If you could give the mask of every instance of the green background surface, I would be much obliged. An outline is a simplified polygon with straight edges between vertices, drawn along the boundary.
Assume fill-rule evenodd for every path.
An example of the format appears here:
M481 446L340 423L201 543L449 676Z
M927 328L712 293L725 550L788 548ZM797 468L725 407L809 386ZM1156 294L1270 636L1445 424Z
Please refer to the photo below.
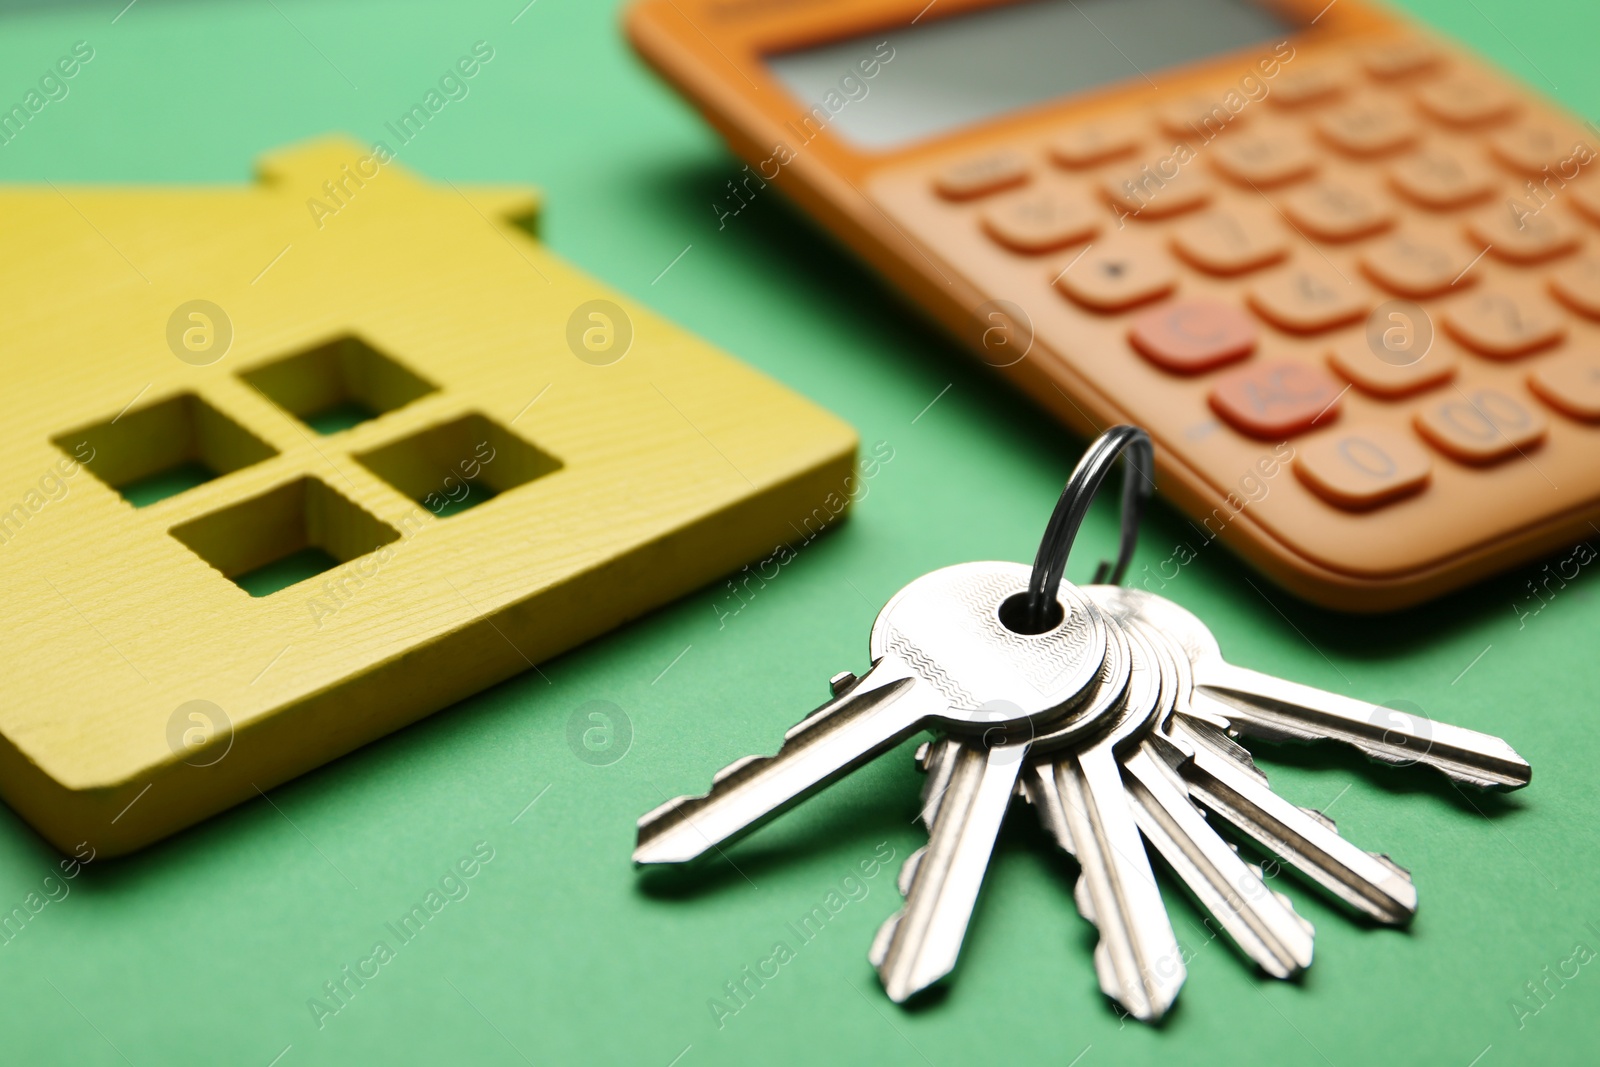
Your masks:
M986 895L949 993L915 1012L888 1003L864 957L876 926L895 909L898 862L923 842L909 744L742 844L691 884L645 883L628 864L636 817L670 795L700 790L733 757L770 750L839 669L864 667L868 626L886 597L922 571L973 558L1027 559L1080 444L986 374L770 190L719 231L712 205L740 167L696 116L627 52L613 3L559 0L483 3L167 2L0 6L0 99L18 98L77 39L91 42L96 58L0 157L4 182L238 182L263 150L333 130L372 140L480 38L496 50L465 100L453 103L405 150L405 165L454 182L530 182L548 192L544 237L558 253L830 408L894 452L849 522L806 548L739 613L720 624L711 588L134 857L94 863L0 951L0 1062L33 1064L670 1063L1082 1063L1594 1063L1600 1030L1600 963L1587 966L1520 1024L1509 1002L1582 943L1600 951L1596 871L1600 568L1590 568L1536 615L1517 619L1533 566L1406 614L1357 622L1297 605L1211 547L1167 591L1209 621L1232 660L1374 701L1404 699L1453 722L1506 736L1537 769L1533 787L1505 798L1462 795L1428 771L1382 769L1328 748L1265 750L1279 792L1332 812L1346 835L1412 868L1423 906L1407 933L1364 926L1282 879L1318 932L1316 965L1296 984L1266 981L1200 931L1200 914L1169 883L1164 888L1179 935L1195 954L1179 1007L1161 1030L1120 1021L1098 992L1089 953L1095 936L1070 903L1073 869L1019 807L999 846ZM1591 1L1417 0L1409 8L1585 115L1600 107L1599 18ZM0 811L0 911L39 889L60 858L9 812ZM568 743L569 720L592 699L614 702L631 723L631 750L607 767L580 761ZM469 889L404 946L385 930L480 841L494 852ZM319 1028L307 1001L383 938L395 959ZM808 943L787 929L880 848L896 857ZM707 1003L783 939L796 956L719 1027ZM1141 564L1193 536L1176 512L1158 505L1142 533ZM1070 574L1081 580L1114 540L1110 513L1092 516Z

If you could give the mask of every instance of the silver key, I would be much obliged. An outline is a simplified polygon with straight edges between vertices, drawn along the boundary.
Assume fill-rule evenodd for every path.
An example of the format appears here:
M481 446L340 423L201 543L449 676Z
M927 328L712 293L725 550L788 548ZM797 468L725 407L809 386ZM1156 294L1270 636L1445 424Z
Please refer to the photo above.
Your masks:
M1190 702L1197 711L1221 714L1237 732L1270 740L1338 740L1356 747L1374 759L1399 764L1422 763L1437 768L1456 781L1484 788L1515 789L1527 785L1532 775L1528 763L1500 738L1418 716L1401 715L1354 699L1226 663L1214 637L1199 619L1171 601L1138 589L1123 591L1138 605L1139 615L1181 647L1190 659L1193 689Z
M1020 738L948 736L933 741L925 761L928 773L921 818L929 831L929 844L907 858L899 878L906 905L880 927L869 956L890 999L901 1003L953 971L1023 762L1033 750L1048 750L1105 726L1118 710L1130 676L1127 647L1119 628L1107 627L1107 651L1091 694L1045 734Z
M1197 901L1212 915L1240 951L1273 977L1287 979L1303 971L1312 961L1314 930L1294 909L1288 898L1268 888L1259 869L1245 862L1234 847L1220 837L1194 804L1178 767L1186 767L1189 754L1159 731L1178 709L1186 706L1190 675L1187 657L1157 629L1140 619L1140 601L1119 588L1092 586L1084 590L1110 619L1138 631L1148 642L1163 673L1162 703L1154 719L1159 728L1145 735L1135 750L1123 757L1124 776L1138 826Z
M1281 979L1291 978L1312 964L1314 927L1295 912L1288 899L1268 887L1259 869L1247 864L1230 844L1221 838L1191 801L1187 788L1173 765L1186 755L1161 735L1151 735L1123 762L1136 820L1142 832L1239 949L1268 974Z
M1122 779L1117 750L1133 742L1158 711L1162 702L1161 675L1154 651L1137 631L1125 631L1130 653L1130 678L1120 720L1109 732L1086 745L1030 763L1024 776L1024 788L1049 833L1078 860L1081 872L1073 894L1081 914L1097 926L1101 936L1093 957L1102 990L1136 1018L1150 1022L1166 1014L1187 976L1184 961L1165 910ZM1107 618L1108 629L1119 624Z
M1417 911L1418 894L1408 872L1383 855L1370 853L1340 836L1331 820L1314 810L1300 808L1271 791L1266 776L1256 768L1248 753L1212 727L1179 714L1168 729L1171 737L1192 752L1192 759L1184 771L1191 793L1202 805L1348 907L1385 924L1407 924Z
M1025 724L1045 723L1068 713L1096 678L1106 653L1105 625L1097 610L1075 589L1063 582L1057 595L1066 613L1061 625L1041 635L1021 635L1000 624L998 613L1003 601L1027 587L1030 568L1015 563L967 563L931 572L910 583L884 606L873 626L870 644L874 667L861 679L841 686L835 697L789 731L777 755L741 759L716 775L708 794L671 800L639 819L635 864L683 863L738 839L927 726L974 732Z
M1417 911L1418 895L1408 872L1384 855L1368 852L1341 837L1331 819L1312 809L1301 808L1272 792L1266 775L1259 770L1249 752L1227 736L1227 719L1197 711L1191 704L1192 682L1189 660L1182 647L1162 633L1180 678L1175 713L1161 730L1193 755L1182 769L1192 798L1339 902L1384 924L1407 924ZM1140 608L1149 603L1139 597Z

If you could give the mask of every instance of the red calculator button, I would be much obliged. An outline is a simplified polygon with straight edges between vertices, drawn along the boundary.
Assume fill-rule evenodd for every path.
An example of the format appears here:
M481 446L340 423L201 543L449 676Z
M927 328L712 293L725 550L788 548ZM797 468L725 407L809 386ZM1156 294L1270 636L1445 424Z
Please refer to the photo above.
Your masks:
M1454 288L1465 288L1474 280L1468 269L1473 265L1468 255L1459 249L1404 235L1396 235L1382 240L1364 250L1360 261L1363 271L1376 282L1397 295L1415 299L1435 296Z
M1591 318L1600 319L1600 259L1591 256L1582 258L1565 265L1551 276L1550 287L1555 296L1572 309Z
M1073 300L1093 311L1116 312L1158 299L1170 293L1176 285L1176 274L1168 258L1158 250L1129 242L1109 242L1091 247L1055 278L1055 285Z
M1395 218L1392 210L1375 196L1347 184L1324 180L1296 189L1283 196L1280 206L1295 226L1308 235L1327 242L1345 242L1368 236L1388 228Z
M1472 160L1437 149L1429 149L1408 156L1397 161L1389 171L1390 184L1401 194L1421 206L1435 210L1450 210L1481 201L1492 194L1497 178L1487 167Z
M1480 388L1468 394L1459 394L1431 403L1415 416L1415 425L1420 434L1442 452L1464 463L1487 464L1524 452L1540 443L1547 430L1546 420L1526 404L1502 391L1490 388Z
M1040 189L1020 193L995 204L983 213L981 223L984 229L995 241L1014 251L1027 254L1038 254L1053 251L1088 240L1098 231L1102 216L1084 197L1058 189Z
M1536 263L1570 253L1581 244L1581 236L1575 227L1558 217L1554 211L1545 210L1535 214L1523 205L1515 207L1508 204L1489 209L1469 223L1467 229L1469 237L1500 260L1520 264Z
M1365 316L1370 308L1370 301L1366 292L1351 282L1324 268L1299 265L1265 276L1252 287L1248 294L1249 305L1267 321L1284 330L1296 333L1313 333L1347 324Z
M1252 132L1217 142L1211 151L1213 164L1225 176L1244 186L1268 188L1289 183L1309 176L1317 168L1317 158L1308 145L1292 133L1276 130Z
M1441 58L1437 49L1428 43L1418 40L1405 40L1363 50L1365 67L1372 77L1381 81L1393 81L1435 69L1440 65Z
M1575 419L1586 421L1600 421L1600 355L1589 352L1574 352L1547 361L1529 375L1528 383L1533 392L1552 408Z
M1539 303L1500 292L1486 292L1449 307L1444 316L1444 327L1458 340L1480 354L1497 359L1512 359L1558 344L1565 337L1566 324L1558 312Z
M1145 220L1160 220L1204 206L1213 196L1213 187L1192 160L1182 164L1173 156L1145 164L1136 170L1130 170L1110 176L1102 183L1103 192L1119 217L1128 216Z
M1347 509L1364 510L1388 503L1422 489L1430 480L1432 463L1425 451L1408 435L1390 426L1371 424L1343 428L1331 434L1322 435L1298 447L1294 467L1301 480L1328 502Z
M1276 106L1289 109L1309 107L1325 103L1343 95L1342 72L1328 66L1283 71L1272 85L1268 99Z
M1321 114L1315 125L1320 136L1335 148L1348 155L1363 158L1392 153L1410 145L1417 139L1417 127L1412 120L1386 100L1367 98L1340 105Z
M1210 406L1237 430L1248 435L1265 439L1280 439L1335 420L1343 387L1330 375L1315 367L1292 361L1273 361L1242 368L1227 375L1216 383L1209 396Z
M1056 137L1049 145L1049 154L1057 163L1070 168L1084 168L1130 154L1139 147L1140 139L1132 130L1109 123L1096 123L1075 128Z
M1245 358L1254 351L1258 339L1256 324L1235 306L1213 300L1191 299L1174 302L1143 313L1133 324L1129 336L1134 348L1162 368L1179 373L1199 373Z
M1363 392L1386 400L1422 392L1449 381L1457 372L1458 360L1449 341L1435 336L1421 356L1404 351L1404 339L1398 339L1394 350L1375 351L1364 336L1348 340L1336 346L1329 356L1331 367ZM1395 324L1400 330L1409 331L1408 325Z
M1234 208L1213 210L1182 223L1174 230L1171 246L1180 257L1199 269L1215 275L1230 276L1244 273L1277 263L1286 256L1288 249L1287 239L1281 223L1275 218L1269 218L1259 208Z
M1416 99L1422 110L1440 123L1459 128L1484 126L1508 119L1519 109L1518 102L1506 89L1480 75L1462 75L1441 80L1429 84L1418 91Z
M945 198L958 201L973 199L1006 189L1026 184L1030 176L1028 161L1016 152L999 152L988 155L965 160L947 166L939 172L934 182L935 190Z
M1571 160L1567 165L1574 173L1581 164L1575 157L1581 152L1592 158L1592 152L1561 128L1545 125L1521 125L1492 134L1489 138L1490 151L1500 161L1513 170L1534 178L1542 177L1546 168L1559 172L1562 163Z

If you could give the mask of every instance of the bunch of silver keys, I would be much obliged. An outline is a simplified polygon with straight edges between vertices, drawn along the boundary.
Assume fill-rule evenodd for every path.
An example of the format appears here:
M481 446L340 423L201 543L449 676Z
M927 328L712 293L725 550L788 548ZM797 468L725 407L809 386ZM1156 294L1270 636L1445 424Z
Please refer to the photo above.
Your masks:
M921 815L930 843L907 858L899 878L906 905L880 928L869 955L890 998L901 1003L949 974L955 965L1004 818L1018 792L1032 805L1050 836L1078 862L1075 905L1100 934L1094 961L1103 992L1138 1020L1156 1021L1171 1007L1185 978L1184 957L1158 891L1146 844L1150 845L1244 955L1273 977L1292 978L1312 961L1313 929L1212 824L1216 819L1354 911L1386 925L1408 922L1418 903L1408 871L1343 839L1327 817L1279 798L1236 738L1342 741L1383 763L1430 765L1464 786L1513 790L1529 783L1531 767L1503 740L1230 665L1202 621L1168 599L1114 584L1126 569L1150 480L1150 443L1142 430L1116 426L1094 443L1068 482L1034 566L981 561L944 568L916 579L885 604L870 633L871 670L832 678L832 699L789 730L776 756L748 756L716 774L709 794L672 800L639 819L636 864L682 864L721 849L924 729L936 735L916 752L926 776ZM1111 583L1075 587L1062 580L1067 552L1095 492L1125 448L1122 551L1116 567L1100 567Z

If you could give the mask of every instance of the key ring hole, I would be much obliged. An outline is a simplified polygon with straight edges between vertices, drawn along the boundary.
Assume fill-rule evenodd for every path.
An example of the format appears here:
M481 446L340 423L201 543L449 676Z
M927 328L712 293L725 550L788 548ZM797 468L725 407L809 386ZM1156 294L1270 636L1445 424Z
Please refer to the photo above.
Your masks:
M1050 631L1061 625L1067 612L1058 600L1052 600L1036 613L1033 609L1029 593L1025 591L1014 594L1003 601L998 610L999 621L1010 631L1024 635L1039 635Z

